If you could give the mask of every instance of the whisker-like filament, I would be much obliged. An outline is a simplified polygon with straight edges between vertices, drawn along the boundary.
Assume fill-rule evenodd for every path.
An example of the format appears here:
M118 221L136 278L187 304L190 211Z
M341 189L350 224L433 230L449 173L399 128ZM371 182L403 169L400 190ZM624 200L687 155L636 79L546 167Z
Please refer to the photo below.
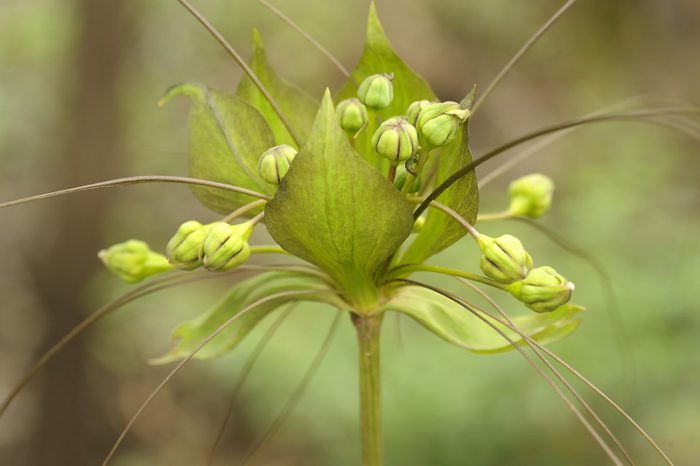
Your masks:
M435 200L451 186L461 178L482 164L511 149L532 140L572 128L590 124L608 122L621 121L640 122L650 124L658 124L651 118L673 115L700 115L700 107L686 106L642 110L618 113L612 113L579 118L539 129L519 137L492 150L456 171L432 191L418 207L414 213L414 219L422 214L431 202Z
M265 205L268 201L264 199L260 199L240 207L232 212L221 220L222 222L229 223L247 213Z
M526 224L542 233L553 242L563 249L585 261L595 272L599 279L607 309L611 327L620 339L620 346L626 354L627 365L631 366L630 371L634 378L636 371L636 365L629 337L626 330L612 284L612 280L608 271L602 262L594 255L574 245L570 241L543 225L530 219L518 217L508 219Z
M645 439L664 460L670 466L674 465L667 455L653 439L629 414L592 382L559 356L538 342L509 322L483 311L495 321L509 328L521 337L528 343L543 352L561 365L592 390L612 407L630 423ZM458 278L459 280L475 289L487 299L491 303L502 311L501 307L485 293L471 284ZM460 299L456 297L445 296L461 305Z
M151 183L169 183L202 186L235 192L268 201L272 198L271 197L261 193L245 188L218 182L194 178L175 176L135 176L115 179L79 186L50 192L5 202L0 204L0 209L12 206L45 199L81 192L115 187L129 185Z
M600 447L617 466L623 466L622 462L610 447L586 418L546 372L530 358L524 350L492 322L475 310L469 305L453 294L448 291L420 282L403 278L397 278L395 281L404 283L410 285L422 287L442 296L462 306L473 315L487 325L507 341L527 362L532 368L536 370L564 403L574 414Z
M527 353L506 334L488 319L451 293L447 291L418 281L407 279L394 279L398 282L402 282L406 284L425 288L445 297L459 304L480 320L489 326L509 343L540 375L555 392L558 396L574 414L577 418L615 465L620 466L624 465L615 453L570 399L566 395L561 389L541 367L533 361Z
M298 136L281 109L279 105L255 73L241 56L214 26L196 9L186 0L176 0L190 12L195 19L201 23L204 27L224 48L232 57L252 81L265 98L273 108L295 142L300 147L303 141Z
M565 4L550 17L530 38L507 63L477 100L472 108L472 114L477 110L484 101L493 91L503 79L512 69L526 52L538 41L540 37L546 33L567 10L574 4L576 0L568 0Z
M171 288L175 286L198 281L228 277L238 274L276 270L286 270L301 273L308 273L315 276L320 276L309 268L298 266L290 266L281 264L268 266L262 265L243 265L234 270L215 274L191 272L157 278L122 295L111 302L103 306L79 323L43 354L38 359L25 373L21 378L10 390L0 405L0 417L4 413L25 386L29 383L44 366L48 363L68 344L81 334L108 315L123 306L137 299L160 290Z
M226 413L221 423L214 441L209 450L207 466L212 466L214 462L216 450L221 440L232 415L234 407L242 388L259 357L268 344L284 322L292 312L297 305L292 303L285 311L281 313L273 323L267 330L255 347L249 356L238 378L238 381L230 397Z
M153 399L157 396L172 378L208 344L229 326L243 316L257 307L270 301L297 298L304 296L310 296L316 292L302 291L290 291L272 294L258 300L250 304L228 319L212 332L169 372L149 395L139 407L127 423L103 461L102 466L107 466L133 425Z
M533 352L569 391L603 430L618 448L630 465L635 465L631 457L615 434L610 429L607 425L578 392L558 370L545 358L540 350L526 339L523 338L526 344ZM503 322L508 324L511 329L517 329L517 327L500 305L486 293L474 284L466 280L457 278L458 280L471 288L495 308L501 317ZM497 318L479 307L472 304L476 311L480 311L492 318ZM525 333L520 330L519 334Z
M254 444L246 454L242 462L243 466L249 465L255 455L276 433L288 418L306 390L309 384L317 372L327 353L334 338L343 313L342 311L338 311L322 344L314 358L304 374L301 380L286 403L260 439Z
M262 4L298 33L311 44L330 61L334 64L339 71L346 77L350 77L350 72L331 52L296 23L287 15L278 8L273 5L266 0L259 0L261 4Z

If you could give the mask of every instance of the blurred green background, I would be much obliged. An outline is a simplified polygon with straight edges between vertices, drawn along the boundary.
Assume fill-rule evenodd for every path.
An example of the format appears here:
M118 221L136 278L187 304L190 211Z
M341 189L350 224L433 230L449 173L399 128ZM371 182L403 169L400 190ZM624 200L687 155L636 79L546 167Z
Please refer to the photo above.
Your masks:
M590 266L526 226L509 221L482 227L487 234L510 232L522 238L539 262L552 264L577 284L575 301L589 308L579 332L552 347L627 409L656 438L679 466L700 463L700 316L696 299L700 276L700 148L685 135L647 125L619 123L584 128L555 143L482 190L482 212L504 208L507 183L515 176L538 170L556 179L555 206L542 222L597 257L610 272L627 338L612 329L600 283ZM187 79L233 90L241 72L215 41L174 1L48 0L3 0L0 6L0 200L106 179L137 174L186 174L186 99L158 109L155 103L170 85ZM394 316L387 321L383 349L387 465L598 465L609 461L567 408L517 353L479 357L453 348L404 318L400 341ZM4 395L32 361L84 316L128 288L101 269L96 250L131 237L143 238L160 250L179 223L192 217L206 222L218 217L199 206L185 187L151 185L87 193L0 211L0 396ZM700 3L695 0L582 0L527 55L472 121L472 147L476 155L527 131L595 110L629 97L665 92L700 101ZM140 300L109 317L60 354L27 389L0 421L0 465L75 466L99 464L127 419L170 368L148 366L147 360L166 351L172 326L208 308L227 288L227 280L191 285ZM562 2L551 0L377 0L378 12L397 51L432 84L441 99L459 100L475 82L483 88L524 41ZM139 420L112 464L116 466L203 466L241 368L269 321L236 351L221 360L194 363L177 376ZM359 465L355 343L352 327L344 320L326 360L287 423L255 459L258 465ZM262 355L236 405L215 464L237 464L283 406L318 349L334 313L328 309L304 305L295 312ZM318 98L325 87L338 88L343 77L326 59L255 0L204 0L195 2L241 52L248 54L251 27L259 27L276 70ZM277 0L279 6L351 68L362 50L367 1ZM662 464L642 438L604 403L578 384L642 465ZM474 245L466 238L433 262L478 271ZM505 157L485 165L481 176L505 161Z

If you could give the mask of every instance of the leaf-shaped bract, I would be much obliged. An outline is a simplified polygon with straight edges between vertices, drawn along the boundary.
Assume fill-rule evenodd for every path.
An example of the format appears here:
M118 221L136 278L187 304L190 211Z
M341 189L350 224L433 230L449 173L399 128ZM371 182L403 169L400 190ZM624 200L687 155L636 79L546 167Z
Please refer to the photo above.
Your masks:
M402 263L420 263L454 243L466 234L465 229L450 216L439 210L431 208L427 213L426 222L422 229L401 259ZM459 180L438 197L437 201L441 202L454 210L470 223L474 224L478 215L479 199L478 184L473 170ZM469 142L468 122L463 125L461 132L450 145L442 149L438 157L437 186L458 169L470 163L472 159Z
M236 284L224 299L209 311L192 320L179 325L173 332L173 337L176 341L175 345L166 355L150 362L157 364L168 363L185 357L200 345L205 339L233 316L247 306L268 296L287 291L309 291L309 294L270 300L252 309L233 322L201 349L194 357L204 359L220 356L233 349L254 329L257 324L273 311L292 300L317 301L335 303L334 295L320 278L287 272L268 272Z
M348 79L334 97L336 102L355 96L359 85L363 79L373 74L388 73L393 73L394 99L388 107L378 111L379 117L383 120L394 116L405 115L408 107L413 101L424 99L435 100L436 98L429 84L400 58L393 49L378 18L374 2L371 2L367 24L366 41L363 53L358 63ZM357 137L356 146L366 159L373 163L380 159L376 157L371 148L370 140L372 135L369 131L365 130Z
M323 99L308 140L300 150L272 201L266 207L265 223L272 237L287 251L320 267L331 276L349 301L358 307L374 305L377 297L376 283L387 261L409 234L413 224L411 207L394 187L352 149L346 135L338 124L331 96L328 90Z
M469 351L480 353L495 353L513 349L512 345L491 327L455 302L428 289L411 286L405 288L386 305L386 309L407 314L433 333L446 341ZM582 306L566 305L550 313L530 314L512 318L514 325L523 333L541 344L545 344L560 340L575 330L580 323L579 313L583 311ZM517 345L525 344L524 339L515 332L494 319L482 314Z
M274 144L273 134L260 112L240 98L223 92L211 89L202 84L188 83L172 87L161 102L164 102L177 95L183 94L191 98L192 104L189 117L190 147L189 163L191 176L204 179L240 186L270 195L274 194L274 186L266 183L259 177L257 167L260 155ZM197 186L192 188L198 199L206 206L218 212L226 213L255 200L249 196L218 189Z
M250 62L250 67L278 105L295 133L301 138L302 142L307 138L319 103L295 86L286 82L277 75L268 62L262 41L258 31L254 28L252 37L253 47L253 52ZM277 145L282 144L297 145L277 113L269 102L249 77L245 75L239 83L236 94L261 112L272 130Z

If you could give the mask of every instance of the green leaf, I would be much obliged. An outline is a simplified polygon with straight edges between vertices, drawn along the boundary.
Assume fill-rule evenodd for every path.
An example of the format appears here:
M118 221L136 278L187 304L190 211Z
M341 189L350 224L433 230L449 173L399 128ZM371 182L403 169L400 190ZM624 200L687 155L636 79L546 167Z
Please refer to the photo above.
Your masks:
M390 106L376 112L382 120L395 116L404 115L409 105L414 101L423 99L436 100L434 93L428 83L405 63L396 53L390 43L378 18L374 2L371 2L367 24L366 41L364 51L358 63L348 79L334 97L336 102L355 96L358 88L363 79L373 74L386 73L393 73L394 99ZM362 131L356 142L356 146L363 156L373 164L380 159L376 157L371 148L370 140L372 136L372 127Z
M300 150L272 201L266 207L265 223L272 237L287 251L318 266L330 275L354 306L374 306L377 296L376 283L387 261L411 232L412 224L412 207L380 173L369 165L352 149L345 134L338 124L331 96L327 90L315 120L310 137Z
M165 355L150 362L157 364L164 364L186 357L195 349L212 333L232 317L247 306L268 296L287 291L318 291L314 294L270 300L248 311L213 339L196 354L194 358L205 359L220 356L233 349L270 313L293 300L318 301L334 303L334 295L320 278L287 272L269 272L236 284L224 299L209 311L192 320L179 325L173 331L174 347Z
M304 141L308 136L314 116L318 107L318 102L295 86L286 82L277 75L268 62L262 40L258 31L253 29L252 37L253 47L253 52L250 62L250 67L277 103L296 134ZM236 94L261 112L272 130L276 145L283 144L298 146L277 113L269 102L249 77L245 75L240 82Z
M431 207L427 214L425 225L409 247L401 260L402 263L422 263L426 259L453 244L466 234L465 229L450 216ZM463 177L439 196L437 200L453 209L470 223L474 224L478 215L479 201L478 183L474 171ZM454 172L472 161L472 156L469 146L468 122L463 125L461 132L450 145L442 149L441 153L432 155L439 157L436 187Z
M402 289L400 293L385 305L385 309L407 314L433 333L446 341L469 351L480 353L495 353L513 349L512 345L491 327L455 302L428 289L410 286ZM573 332L580 323L579 313L583 311L582 306L566 305L551 313L531 314L512 318L513 323L525 334L542 344L558 341ZM485 317L502 331L515 343L521 345L526 343L518 334L490 317Z
M187 83L171 88L161 102L166 102L176 95L185 95L191 98L192 104L189 119L190 143L190 174L194 177L240 186L270 195L274 194L275 187L263 181L258 175L258 161L261 154L274 144L273 134L261 114L257 110L240 98L223 92L211 89L202 84ZM229 213L239 207L256 200L252 197L226 191L198 186L191 189L204 205L218 212Z

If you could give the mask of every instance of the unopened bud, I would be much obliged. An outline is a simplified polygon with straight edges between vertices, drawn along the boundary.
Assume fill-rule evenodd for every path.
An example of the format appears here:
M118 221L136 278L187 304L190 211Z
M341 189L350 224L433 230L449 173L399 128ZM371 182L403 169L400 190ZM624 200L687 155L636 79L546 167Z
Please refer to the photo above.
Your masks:
M396 117L389 119L382 123L375 133L372 138L371 143L377 153L388 159L393 164L406 160L415 155L419 147L416 129L403 117Z
M253 225L250 221L237 225L233 225L223 222L214 222L211 226L202 247L201 256L204 268L210 271L225 271L230 270L244 263L250 257L250 248L248 243L248 239L253 229Z
M420 233L425 225L427 219L423 216L419 216L415 221L412 230L413 233Z
M139 240L128 240L128 241L114 245L104 250L98 251L98 256L107 268L118 276L127 283L135 283L149 277L172 269L172 265L168 261L164 255L151 251L147 243Z
M454 140L460 126L470 116L470 110L461 108L459 104L455 102L432 103L421 111L417 123L417 127L423 140L429 149L440 147L447 145Z
M260 158L258 166L259 170L259 174L262 179L268 183L278 185L287 173L292 162L297 154L297 150L287 144L283 144L271 148L264 152Z
M517 299L525 304L532 310L536 312L550 312L555 310L569 301L574 289L574 284L555 271L554 269L548 266L543 266L532 269L524 280L510 284L507 288L510 293Z
M516 179L509 186L510 204L509 211L516 216L523 216L531 218L539 218L548 211L551 206L554 188L554 184L550 177L540 174L535 173Z
M432 104L432 102L428 100L419 100L411 103L407 110L406 118L412 125L416 126L418 121L419 117L423 110Z
M346 131L353 133L357 132L367 124L368 118L368 114L365 106L356 98L350 98L339 103L336 109L336 113L340 126Z
M397 170L394 185L396 189L403 192L404 187L407 182L411 183L410 184L410 188L406 192L409 194L413 194L418 192L421 188L422 180L420 175L414 176L408 172L404 165L399 164Z
M524 247L520 240L513 236L508 234L493 238L481 234L477 239L482 250L482 255L480 261L480 268L485 275L501 283L508 284L525 278L530 270L533 266L533 262L531 257Z
M195 269L201 265L200 255L200 251L209 229L209 225L203 225L196 221L187 221L180 226L174 236L171 238L166 247L166 255L169 262L178 268L184 270L191 270Z
M374 74L364 79L358 89L357 96L361 102L369 108L380 109L388 107L393 100L393 87L392 82L393 78L393 74Z

